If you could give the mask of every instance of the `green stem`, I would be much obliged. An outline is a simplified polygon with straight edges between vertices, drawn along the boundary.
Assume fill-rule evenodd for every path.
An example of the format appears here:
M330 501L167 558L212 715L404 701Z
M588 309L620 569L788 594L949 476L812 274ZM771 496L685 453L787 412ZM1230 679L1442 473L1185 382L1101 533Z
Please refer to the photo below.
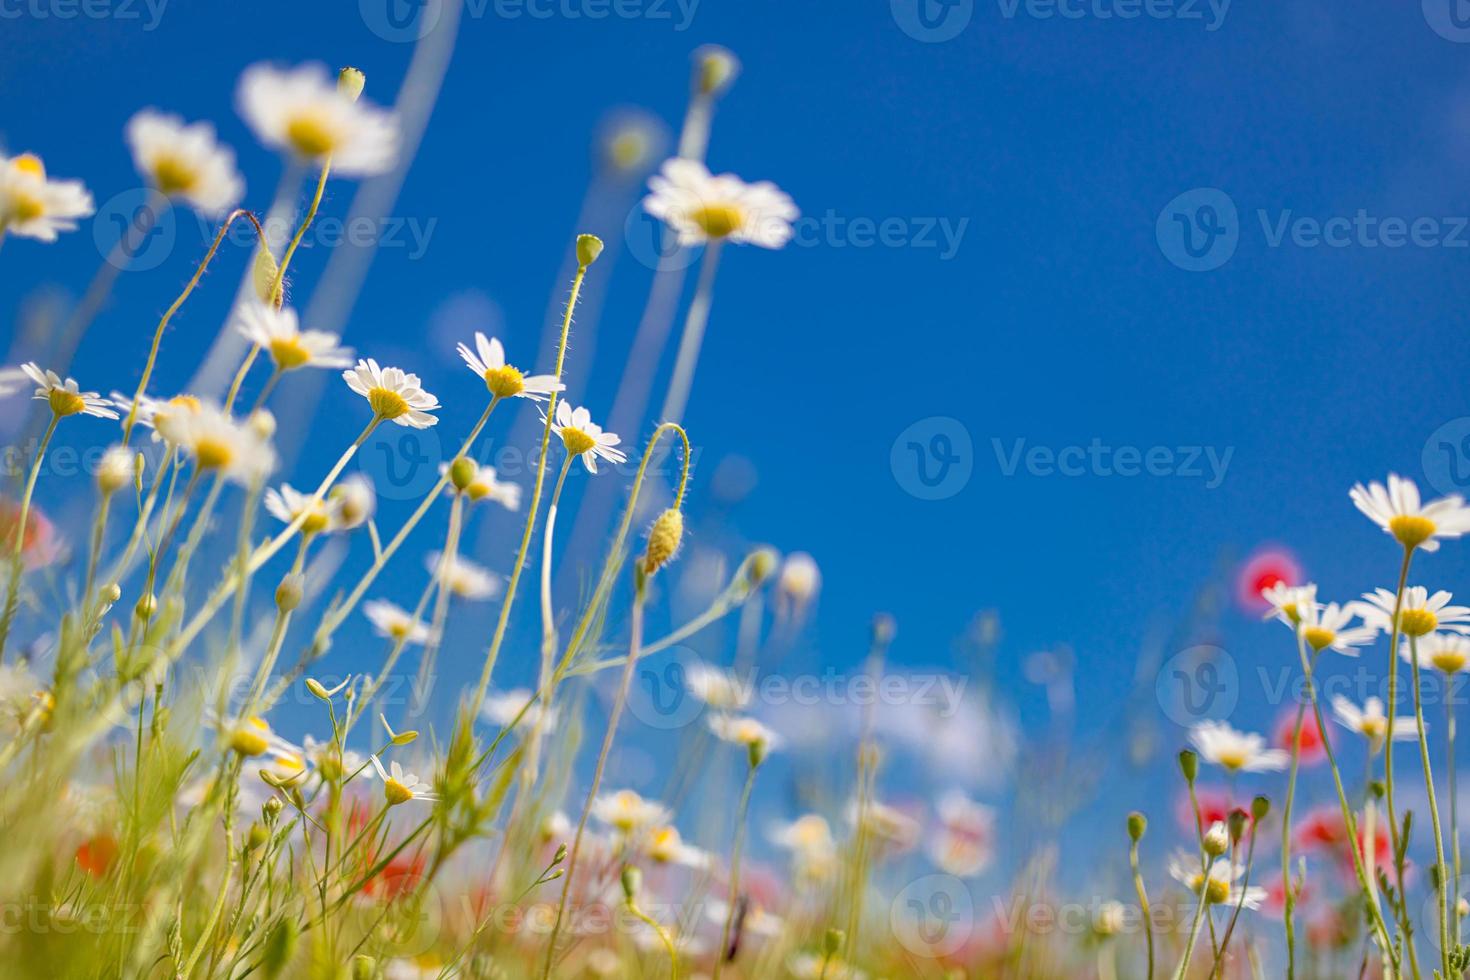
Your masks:
M722 929L721 941L716 953L713 971L713 980L719 980L728 955L731 933L739 897L741 861L747 821L747 815L758 765L753 761L749 768L737 810L735 832L731 855L730 877L727 901L727 910Z
M1416 727L1434 838L1436 861L1439 879L1439 935L1443 978L1452 977L1451 955L1454 951L1450 941L1448 897L1451 886L1444 850L1444 842L1430 761L1422 703L1421 675L1417 649L1417 637L1410 636L1410 659Z
M1290 874L1291 816L1300 762L1301 736L1305 715L1306 705L1303 701L1298 707L1293 735L1290 767L1283 810L1281 867L1283 890L1283 917L1288 957L1286 980L1294 979L1295 950L1294 914L1295 896Z
M1139 899L1147 950L1147 969L1146 980L1153 980L1155 965L1155 954L1150 907L1144 882L1141 874L1139 860L1139 845L1137 841L1132 841L1130 847L1130 867L1136 892Z
M1175 974L1175 980L1182 980L1186 977L1193 949L1197 941L1208 897L1209 885L1209 872L1214 859L1207 857L1203 874L1195 913L1186 946Z
M24 558L23 554L32 498L44 456L59 422L59 417L54 411L39 445L36 457L32 462L20 503L11 558L3 611L0 615L0 661L3 661L9 632L18 608L20 583L24 572Z

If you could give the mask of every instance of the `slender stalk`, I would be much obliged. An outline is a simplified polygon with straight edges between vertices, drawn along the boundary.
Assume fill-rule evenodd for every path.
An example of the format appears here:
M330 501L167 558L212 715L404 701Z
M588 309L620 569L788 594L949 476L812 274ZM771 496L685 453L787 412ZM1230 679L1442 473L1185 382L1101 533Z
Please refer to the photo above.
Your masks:
M0 662L3 658L10 629L17 611L20 585L24 570L24 549L32 499L44 456L58 424L60 417L54 411L38 447L36 457L32 462L19 507L12 550L3 611L0 615Z
M1450 943L1448 896L1451 886L1444 851L1444 842L1430 761L1422 703L1421 676L1416 636L1410 636L1410 658L1416 726L1433 833L1439 881L1439 935L1443 978L1453 977L1450 954L1454 951Z
M675 365L660 417L669 421L681 422L686 408L713 300L713 290L723 239L712 239L707 247L701 263L701 269L694 297L687 315L676 356Z
M1207 856L1199 892L1198 901L1188 939L1175 975L1175 980L1184 980L1187 974L1193 948L1197 942L1208 899L1209 883L1209 873L1214 859Z
M1283 811L1282 827L1281 867L1283 890L1283 917L1288 958L1286 980L1294 980L1295 954L1294 910L1295 896L1290 873L1291 829L1291 816L1300 761L1301 737L1306 707L1303 701L1298 707L1293 733L1290 766ZM1254 828L1252 834L1254 842Z
M1221 939L1220 946L1214 962L1213 971L1216 980L1222 980L1224 974L1226 950L1244 905L1249 886L1256 842L1256 822L1252 820L1244 872L1239 888L1239 895L1225 931ZM1231 854L1232 870L1234 869L1235 847L1232 845Z
M1444 677L1446 728L1446 759L1450 820L1450 834L1452 858L1453 888L1450 905L1455 945L1461 945L1462 919L1459 906L1461 896L1460 891L1461 859L1460 842L1458 831L1458 805L1455 750L1456 731L1454 675L1446 673Z
M759 762L752 756L737 810L734 840L732 846L727 909L722 929L720 945L716 952L713 971L713 980L719 980L728 955L731 933L739 897L741 862L749 806Z
M1130 864L1135 890L1139 899L1147 950L1147 969L1146 980L1153 980L1155 965L1155 956L1153 932L1149 902L1139 863L1139 841L1131 841L1130 846Z
M465 498L463 494L457 492L452 499L445 545L435 572L435 604L425 645L410 702L410 718L425 709L437 654L442 644L452 593L448 580L457 557L462 532Z

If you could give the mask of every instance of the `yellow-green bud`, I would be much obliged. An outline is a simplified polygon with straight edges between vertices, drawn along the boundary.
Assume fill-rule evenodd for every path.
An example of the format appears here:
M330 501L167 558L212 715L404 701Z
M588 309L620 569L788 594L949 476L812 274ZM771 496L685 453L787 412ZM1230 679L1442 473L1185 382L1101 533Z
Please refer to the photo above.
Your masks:
M247 837L244 843L247 851L253 851L264 845L269 839L269 831L260 822L253 822L250 827Z
M99 461L96 477L99 490L105 496L117 492L133 482L135 478L135 456L124 447L117 446L107 449Z
M1202 842L1204 851L1212 857L1219 857L1228 849L1230 841L1229 832L1224 823L1216 822L1204 833Z
M603 251L604 246L602 240L595 235L587 234L580 234L576 241L576 252L579 265L584 268L589 266L595 262Z
M622 869L621 880L622 887L626 900L630 903L634 902L641 887L642 873L636 866L628 865Z
M299 935L299 928L294 918L287 916L281 919L267 935L261 962L261 969L264 976L272 978L280 975L286 968L294 956Z
M351 963L350 980L373 980L376 974L376 962L371 956L360 954L353 957Z
M392 738L393 745L402 746L412 743L418 736L417 730L410 730L395 734Z
M1131 840L1136 843L1144 836L1147 826L1147 818L1140 812L1135 811L1130 813L1127 819L1128 832Z
M1268 798L1259 794L1252 800L1251 812L1253 819L1258 822L1264 819L1270 811L1270 802Z
M330 701L330 696L326 688L319 682L313 678L308 677L305 681L305 685L312 694L322 701Z
M262 808L262 815L268 825L273 825L278 818L284 807L284 803L278 797L272 796L263 803Z
M99 596L104 603L110 606L118 601L121 597L121 591L120 587L116 582L99 588Z
M751 553L747 560L746 565L748 579L752 587L758 586L768 579L776 572L780 562L780 555L775 549L768 547L762 547Z
M291 573L284 577L275 591L275 601L278 608L283 612L291 612L299 606L303 598L304 590L304 576L300 573Z
M363 92L365 85L365 74L355 67L348 66L341 69L339 73L338 86L339 91L353 101L357 101Z
M452 463L449 470L450 480L456 490L462 492L468 488L476 477L478 468L472 460L464 456L459 456Z
M561 843L555 853L552 863L554 865L562 863L566 858L568 854L568 847L565 843Z
M669 561L677 551L682 540L684 523L681 511L672 508L664 511L655 521L649 533L646 554L646 566L648 574L652 574Z
M747 747L748 761L751 769L759 768L769 753L769 746L763 737L750 742Z
M257 297L263 304L272 302L274 290L280 274L279 265L268 249L264 247L258 247L252 265L252 284Z
M1198 765L1198 757L1192 750L1186 749L1179 753L1178 760L1181 772L1188 784L1192 785L1197 777Z
M722 95L730 86L738 75L741 67L739 59L726 48L716 45L704 45L695 52L696 68L696 84L699 92L709 95Z
M835 955L841 948L845 941L845 935L844 931L833 928L829 928L826 932L824 938L824 953L829 958Z
M137 617L145 621L149 619L156 613L158 604L156 596L150 593L141 597L135 605L134 612Z

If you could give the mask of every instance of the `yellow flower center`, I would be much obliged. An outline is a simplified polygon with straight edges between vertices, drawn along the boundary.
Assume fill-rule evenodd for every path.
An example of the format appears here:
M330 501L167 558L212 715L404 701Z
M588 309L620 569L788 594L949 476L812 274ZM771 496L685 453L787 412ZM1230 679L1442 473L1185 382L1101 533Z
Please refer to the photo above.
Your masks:
M1399 515L1392 518L1389 523L1389 529L1393 536L1407 548L1414 548L1431 538L1437 530L1433 520L1420 516Z
M272 339L268 349L273 361L280 370L292 370L303 366L309 363L311 359L311 353L302 343L298 337Z
M315 506L308 513L300 528L301 533L306 536L314 535L326 529L329 523L329 514L319 506Z
M197 184L199 175L197 171L178 157L165 154L156 158L153 164L153 177L158 190L165 195L171 195L187 193Z
M1434 653L1431 658L1433 665L1439 670L1447 674L1457 673L1465 669L1467 662L1466 656L1458 650L1443 649Z
M1364 716L1359 725L1361 733L1371 740L1379 740L1385 736L1387 729L1387 719L1370 716Z
M313 114L304 114L293 117L287 124L286 133L289 142L298 153L307 157L320 157L329 154L337 147L337 136L321 117Z
M595 440L583 430L571 427L563 427L560 433L565 447L569 453L575 456L580 455L592 449L595 444Z
M1400 612L1400 629L1406 635L1413 637L1424 636L1434 631L1439 626L1436 614L1426 609L1407 609Z
M1238 770L1244 767L1248 761L1248 754L1243 748L1228 748L1220 750L1216 761L1223 767L1229 770Z
M649 854L655 861L667 862L672 860L676 852L679 842L679 836L676 829L671 827L664 827L656 830L651 834Z
M85 408L85 401L79 394L60 388L53 388L49 391L48 398L51 409L56 416L63 417L81 413Z
M343 776L343 767L341 758L333 751L328 750L318 755L316 759L317 767L323 778L330 782L335 782Z
M616 167L624 170L632 168L642 160L648 151L648 141L642 133L635 131L629 131L618 134L611 142L609 148L609 156Z
M696 209L690 213L689 218L696 224L711 238L724 238L741 228L745 222L746 216L743 210L734 204L717 202L705 205Z
M10 219L18 223L32 221L42 217L45 213L45 205L40 199L31 195L19 193L14 193L12 197Z
M233 447L227 442L216 438L206 437L197 441L194 447L194 452L199 469L204 470L219 469L228 466L233 459L234 455Z
M386 420L395 419L409 412L410 407L404 398L396 392L382 387L375 387L369 390L368 401L376 415Z
M1303 636L1306 642L1316 651L1320 651L1331 645L1337 636L1334 631L1319 626L1307 627L1303 632Z
M414 798L412 792L401 782L390 777L386 780L384 788L385 799L390 806L402 804Z
M523 373L508 364L498 368L490 368L484 374L484 379L488 390L497 397L512 397L524 391Z
M1202 893L1206 904L1222 904L1229 898L1229 886L1225 881L1212 877L1207 878L1202 874L1196 874L1192 881L1192 887L1196 893Z
M45 175L45 168L40 158L33 153L25 153L13 158L10 162L13 169L19 172L44 179Z
M242 756L258 756L263 754L269 749L269 727L261 718L253 717L231 734L230 747Z
M1281 612L1292 624L1296 624L1300 622L1300 613L1296 602L1289 602L1281 605Z

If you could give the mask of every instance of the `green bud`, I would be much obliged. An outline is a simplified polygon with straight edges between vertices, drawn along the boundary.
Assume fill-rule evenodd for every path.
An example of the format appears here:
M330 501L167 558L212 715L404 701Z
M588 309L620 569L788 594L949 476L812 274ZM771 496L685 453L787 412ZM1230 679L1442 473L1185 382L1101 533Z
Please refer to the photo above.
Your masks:
M576 252L579 265L584 269L594 263L603 251L604 245L601 239L594 235L588 234L580 234L576 241Z
M676 509L668 509L662 512L652 526L648 537L645 563L648 573L652 574L669 561L677 551L682 540L684 525L682 512Z
M756 769L761 765L767 756L769 751L769 747L764 739L757 739L747 746L748 759L751 769Z
M350 969L350 980L373 980L376 974L376 962L371 956L360 954L353 957Z
M622 890L628 903L634 903L641 887L642 873L636 866L627 865L622 870L621 878Z
M300 573L291 573L284 577L275 591L275 601L279 610L283 612L291 612L299 606L304 596L304 576Z
M741 67L739 59L726 48L716 45L704 45L695 52L696 69L695 82L698 91L703 94L712 95L722 95L730 86L738 75Z
M1258 822L1264 819L1268 814L1270 810L1270 802L1268 798L1264 796L1258 795L1253 799L1251 807L1251 813L1254 820Z
M140 598L134 608L134 614L140 619L145 621L149 619L156 613L158 604L156 596L149 594Z
M1147 825L1147 819L1141 812L1135 811L1128 815L1127 822L1128 833L1132 841L1136 843L1141 840L1146 831Z
M273 825L278 818L284 807L284 803L277 797L272 796L263 803L262 808L262 812L263 818L268 825Z
M1188 785L1193 785L1197 776L1198 768L1198 757L1192 750L1184 749L1179 753L1178 760L1181 771Z
M845 933L841 930L830 928L826 930L824 938L824 954L829 958L835 955L841 948L845 941Z
M363 72L356 68L349 66L340 70L338 80L338 90L354 102L358 100L365 88L365 76Z
M252 284L257 297L263 303L272 303L273 293L280 274L279 264L267 248L258 247L252 263Z
M768 547L761 547L750 554L746 561L746 575L751 587L757 587L773 575L779 566L780 556L775 549Z
M476 477L478 469L475 463L467 457L459 456L453 460L449 470L450 481L457 491L462 492L469 487Z
M264 845L269 839L270 833L259 821L251 824L245 843L246 851L253 851Z
M555 853L552 863L554 865L562 863L568 857L568 846L563 842Z
M330 701L330 696L326 688L313 678L308 677L305 681L305 685L312 694L322 701Z
M1227 819L1228 831L1232 841L1238 843L1243 835L1248 815L1244 810L1237 808L1230 812Z

